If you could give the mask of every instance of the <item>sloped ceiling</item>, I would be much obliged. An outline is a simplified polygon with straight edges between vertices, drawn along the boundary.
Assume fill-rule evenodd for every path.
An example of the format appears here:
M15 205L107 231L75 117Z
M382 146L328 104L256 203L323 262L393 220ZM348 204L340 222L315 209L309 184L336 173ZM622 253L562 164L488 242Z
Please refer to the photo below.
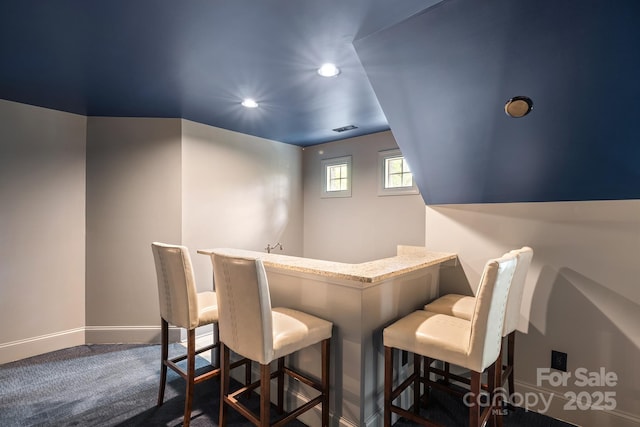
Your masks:
M588 0L447 0L421 13L393 26L355 41L354 45L402 152L408 159L426 204L441 204L615 199L640 199L640 4L634 0L600 1ZM507 117L504 112L505 101L517 95L530 96L535 108L528 116L517 119Z

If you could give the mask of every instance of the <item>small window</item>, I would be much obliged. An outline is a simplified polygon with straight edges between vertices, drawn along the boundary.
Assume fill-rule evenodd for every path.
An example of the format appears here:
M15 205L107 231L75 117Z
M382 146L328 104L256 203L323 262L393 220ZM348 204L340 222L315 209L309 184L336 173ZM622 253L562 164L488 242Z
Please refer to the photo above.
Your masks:
M418 194L418 190L414 180L408 163L398 148L379 152L379 184L378 195L393 195Z
M326 159L321 161L322 167L322 197L330 198L331 197L351 197L351 156L339 157L341 158Z

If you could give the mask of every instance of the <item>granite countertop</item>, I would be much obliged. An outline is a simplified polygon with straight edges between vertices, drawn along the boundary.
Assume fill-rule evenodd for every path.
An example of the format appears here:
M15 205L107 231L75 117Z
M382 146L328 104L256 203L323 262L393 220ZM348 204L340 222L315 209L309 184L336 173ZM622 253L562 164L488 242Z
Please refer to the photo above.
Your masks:
M257 258L262 260L266 268L272 268L314 274L322 276L368 283L375 283L399 275L448 261L457 259L457 254L430 251L423 247L398 245L397 256L366 262L354 264L314 259L229 248L218 248L197 250L201 254L210 255L215 252L223 255L250 258Z

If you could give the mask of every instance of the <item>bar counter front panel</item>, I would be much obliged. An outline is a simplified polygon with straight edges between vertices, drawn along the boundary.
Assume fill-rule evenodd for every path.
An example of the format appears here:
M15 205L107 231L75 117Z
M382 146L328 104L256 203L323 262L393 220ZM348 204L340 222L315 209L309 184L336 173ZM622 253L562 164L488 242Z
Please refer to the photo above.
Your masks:
M332 426L382 426L384 371L382 329L400 317L423 307L425 303L438 296L440 267L457 263L456 254L427 251L424 247L398 246L397 256L359 264L350 264L235 249L199 249L200 254L210 255L214 250L229 255L262 259L266 269L273 307L287 307L299 310L333 322L334 327L331 348L331 386L330 409ZM320 377L320 345L314 345L290 356L293 365L315 377ZM297 382L291 381L287 385L287 407L296 406L307 396L315 396L314 391ZM300 420L311 426L320 426L320 410L309 412Z

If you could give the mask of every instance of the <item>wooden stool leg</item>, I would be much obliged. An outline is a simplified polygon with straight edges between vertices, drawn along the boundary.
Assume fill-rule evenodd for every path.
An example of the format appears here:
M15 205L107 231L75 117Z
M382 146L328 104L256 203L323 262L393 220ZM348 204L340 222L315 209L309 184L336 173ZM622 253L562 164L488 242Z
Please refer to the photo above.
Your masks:
M443 379L444 383L448 385L450 382L450 363L448 362L444 362L444 374Z
M183 426L188 427L190 423L191 413L191 407L193 395L195 370L195 329L191 329L187 331L187 374L186 385L185 402Z
M514 366L515 352L515 330L508 335L508 340L507 365L510 367L508 379L509 389L509 393L512 394L515 392L515 370Z
M424 356L423 357L423 361L424 379L426 380L424 393L421 398L421 405L427 407L429 402L430 389L431 375L431 364L433 363L434 359Z
M168 322L161 318L161 364L160 381L159 388L157 405L161 406L163 403L166 381L167 371L167 367L166 362L168 358Z
M414 353L414 358L413 362L414 368L414 376L415 376L413 384L413 410L414 414L418 415L420 411L420 388L421 380L420 382L421 374L421 366L422 356L418 354Z
M385 346L384 349L385 353L384 386L384 427L391 427L391 400L393 381L393 348Z
M471 401L469 411L469 427L480 427L480 418L481 408L479 404L479 400L481 385L481 373L471 371L471 385L470 383Z
M330 339L323 340L321 345L322 359L322 392L323 396L322 405L322 427L329 427L330 395L330 378L329 380L330 372Z
M219 330L219 326L217 322L213 324L214 334L214 338L217 342L218 344L218 348L214 349L214 366L218 369L221 365L220 357L221 357L220 353L221 351L220 347Z
M245 385L247 385L251 384L252 374L251 370L252 366L252 362L249 360L248 359L245 365ZM251 395L252 392L251 391L249 395Z
M230 372L230 360L229 362L230 353L229 348L221 342L220 343L219 351L221 356L220 387L220 404L219 427L225 427L226 425L227 406L225 403L225 399L229 392Z
M283 405L284 399L284 357L280 357L277 362L277 410L278 414L282 414L284 411L284 403Z
M501 402L502 396L502 392L498 393L496 389L502 384L502 353L498 353L498 357L494 364L489 367L489 371L487 375L487 386L489 393L489 404L488 409L489 425L495 427L498 425L498 419L502 420L502 406Z
M260 368L260 427L266 427L270 426L270 376L271 378L270 366L269 364L263 365L261 363Z
M491 402L496 404L493 412L494 426L499 427L503 427L503 411L504 405L502 399L504 390L502 386L503 382L502 376L503 372L502 365L502 353L501 351L495 364L495 374L492 389L490 387L490 394ZM497 391L496 389L501 389Z

